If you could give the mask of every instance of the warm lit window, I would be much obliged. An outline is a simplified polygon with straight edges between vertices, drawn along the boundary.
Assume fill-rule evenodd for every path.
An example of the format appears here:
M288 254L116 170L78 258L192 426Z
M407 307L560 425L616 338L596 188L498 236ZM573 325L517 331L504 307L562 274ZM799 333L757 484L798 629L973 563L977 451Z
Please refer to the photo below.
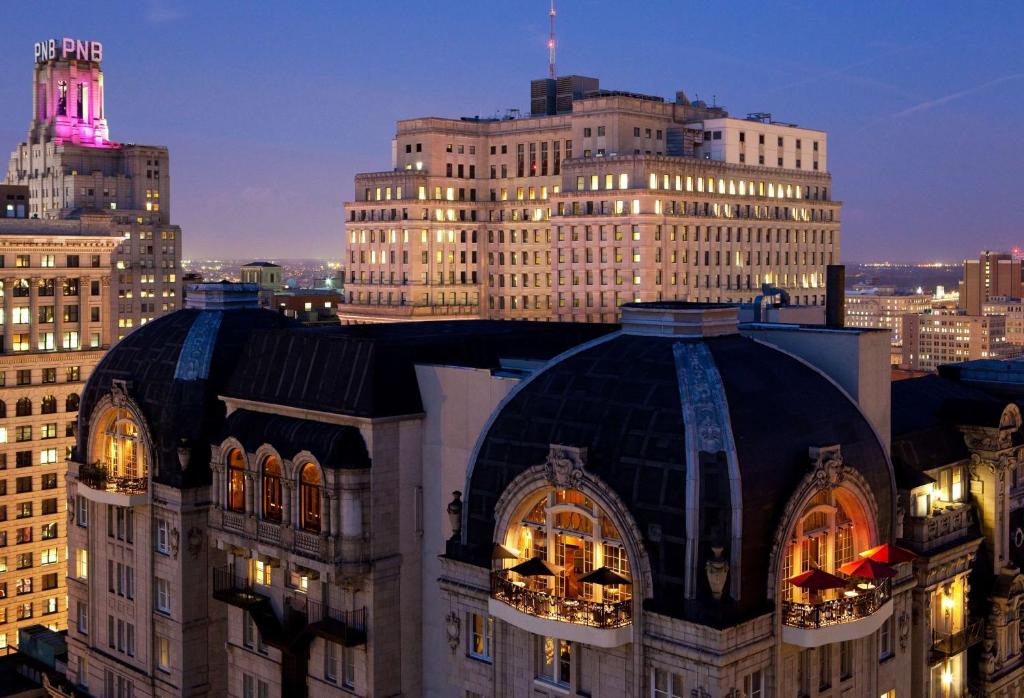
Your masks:
M300 481L301 525L306 531L321 532L321 476L319 468L314 464L308 463L301 468Z
M113 477L137 478L146 477L147 471L145 458L138 426L124 409L114 409L107 415L105 426L98 431L101 441L98 454ZM77 410L77 395L75 406Z
M228 508L232 511L244 513L246 508L245 497L245 463L243 455L239 449L232 449L228 455Z
M264 520L278 522L282 521L282 500L281 467L280 461L274 456L269 456L263 464L262 483L263 509L262 514Z
M681 698L684 696L683 681L683 675L670 672L660 669L653 669L652 694L653 698Z
M571 682L572 652L572 644L567 641L549 637L537 637L537 678L562 686L568 687Z
M471 657L491 662L493 655L494 622L491 616L471 612L467 614L468 640L467 654Z

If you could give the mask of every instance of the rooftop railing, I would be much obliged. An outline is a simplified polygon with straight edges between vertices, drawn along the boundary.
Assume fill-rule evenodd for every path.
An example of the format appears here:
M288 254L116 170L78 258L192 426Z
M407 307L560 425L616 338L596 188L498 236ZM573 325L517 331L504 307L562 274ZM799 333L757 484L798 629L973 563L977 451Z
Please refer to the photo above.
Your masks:
M503 572L491 572L491 596L521 612L542 618L598 628L616 628L628 625L632 622L632 601L604 602L579 598L571 599L540 591L531 590L511 580Z
M886 579L873 588L862 590L852 590L837 598L816 603L807 603L786 601L782 603L783 625L805 629L816 629L856 621L874 614L891 598L891 580Z
M140 477L112 474L108 466L101 464L83 464L79 466L78 481L93 489L117 492L123 494L144 494L148 487L148 477Z

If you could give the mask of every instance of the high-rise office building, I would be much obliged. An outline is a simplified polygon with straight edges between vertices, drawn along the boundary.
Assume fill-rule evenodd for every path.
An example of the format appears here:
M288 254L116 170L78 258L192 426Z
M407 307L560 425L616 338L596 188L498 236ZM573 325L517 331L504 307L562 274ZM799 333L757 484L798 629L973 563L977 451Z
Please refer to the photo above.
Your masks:
M1022 284L1022 270L1021 261L1013 258L1012 254L987 251L983 251L977 260L964 260L964 276L959 285L959 307L971 315L981 315L984 303L993 296L1020 298L1024 295L1024 284Z
M113 322L110 313L111 257L122 239L112 234L105 221L85 215L76 220L34 220L26 218L27 187L1 186L0 205L9 200L15 215L0 215L0 327L4 331L0 353L0 598L11 601L0 610L0 652L17 645L17 630L35 623L62 630L66 625L66 507L65 462L74 443L80 395L89 376L111 343Z
M775 121L765 113L733 118L723 108L690 100L680 91L672 102L659 97L599 89L597 79L573 76L534 82L529 117L511 113L504 118L417 118L398 122L390 171L356 175L353 201L346 204L346 305L340 314L345 322L466 317L612 321L623 302L675 299L748 302L760 295L764 284L785 289L795 303L823 304L825 266L839 260L841 204L833 199L825 133Z
M105 83L102 69L103 47L99 42L62 39L36 43L32 90L32 115L26 141L17 146L11 156L5 181L29 186L29 214L34 219L75 219L89 212L95 219L105 218L110 229L124 239L112 259L115 268L111 298L118 339L133 328L180 306L181 229L170 222L169 156L167 147L118 143L110 139L105 104Z
M892 364L899 364L902 359L902 348L904 341L904 319L906 315L924 312L932 307L932 296L928 294L884 292L876 289L868 292L848 292L845 296L845 325L850 327L890 329L892 350L891 358Z

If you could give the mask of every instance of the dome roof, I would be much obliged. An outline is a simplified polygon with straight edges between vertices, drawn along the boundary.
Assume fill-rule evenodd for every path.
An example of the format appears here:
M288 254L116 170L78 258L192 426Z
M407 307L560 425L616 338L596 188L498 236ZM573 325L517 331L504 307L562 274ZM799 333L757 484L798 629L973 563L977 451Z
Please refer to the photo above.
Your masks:
M894 502L891 467L876 433L857 405L826 376L791 354L738 334L696 338L639 335L626 332L605 337L566 355L522 384L499 409L480 441L467 486L466 552L483 565L494 539L495 507L506 486L522 471L544 462L552 444L587 448L585 470L609 485L630 511L640 531L651 568L654 595L646 604L654 610L711 624L760 613L769 608L766 590L775 533L791 495L811 468L809 447L840 445L844 462L861 473L878 501L880 535L890 535ZM705 446L711 441L726 445L715 454L701 453L700 531L693 532L703 549L715 538L727 545L737 539L742 562L737 601L711 605L706 582L699 582L695 601L684 601L687 531L686 510L688 438ZM730 490L727 448L731 435L740 482L742 530L730 533ZM694 396L707 397L709 391L725 397L719 402L729 421L720 432L706 432L706 404L694 405Z
M217 398L247 340L254 331L290 325L294 322L277 313L256 308L231 308L227 309L183 309L159 318L136 329L110 349L92 373L83 394L79 412L78 453L85 457L90 420L97 403L113 389L116 380L141 410L154 440L155 480L174 486L199 485L209 481L209 446L224 421L224 408ZM182 472L177 458L177 446L187 441L192 451L188 471Z

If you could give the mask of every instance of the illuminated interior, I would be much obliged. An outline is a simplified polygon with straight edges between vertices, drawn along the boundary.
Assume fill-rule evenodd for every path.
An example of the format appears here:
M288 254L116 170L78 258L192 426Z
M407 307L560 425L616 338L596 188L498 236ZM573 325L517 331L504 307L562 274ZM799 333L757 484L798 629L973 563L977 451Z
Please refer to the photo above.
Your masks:
M103 465L107 467L110 476L136 479L148 477L148 465L138 426L127 411L121 408L114 408L106 415L97 432L100 443L94 446L94 452Z
M629 560L618 531L608 515L595 502L577 490L549 489L531 500L522 516L506 533L504 547L519 554L519 560L506 560L508 567L534 557L539 557L558 567L558 576L539 576L522 577L513 572L508 575L529 590L548 593L562 598L612 602L626 601L631 598L631 586L626 584L612 585L589 584L578 581L581 577L601 567L606 567L627 578L631 578Z

